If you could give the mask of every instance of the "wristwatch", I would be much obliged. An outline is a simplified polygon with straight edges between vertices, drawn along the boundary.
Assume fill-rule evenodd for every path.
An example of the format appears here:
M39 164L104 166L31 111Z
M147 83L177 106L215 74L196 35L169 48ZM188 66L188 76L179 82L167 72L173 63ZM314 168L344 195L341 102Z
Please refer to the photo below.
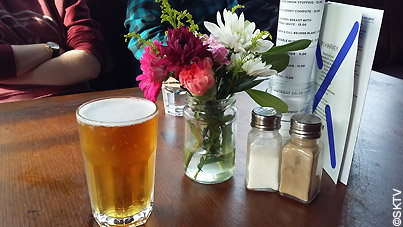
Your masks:
M45 44L45 48L49 50L52 54L52 58L58 57L60 52L60 48L58 44L54 42L48 42Z

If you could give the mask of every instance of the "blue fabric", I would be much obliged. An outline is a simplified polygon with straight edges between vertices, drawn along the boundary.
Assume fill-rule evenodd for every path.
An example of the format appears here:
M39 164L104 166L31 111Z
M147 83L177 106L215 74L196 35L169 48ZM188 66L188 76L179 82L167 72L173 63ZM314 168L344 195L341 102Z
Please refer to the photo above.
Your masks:
M168 22L161 24L161 18L160 20L161 12L160 3L156 3L155 0L128 0L126 19L124 24L129 30L129 32L134 32L140 34L142 38L147 39L164 41L166 39L165 32L168 28L172 28ZM221 11L225 8L230 9L238 4L236 0L168 0L172 8L181 11L187 9L193 17L193 19L199 27L199 31L203 33L207 33L202 22L208 21L216 23L216 15L217 11ZM140 60L141 56L144 51L143 49L139 49L140 46L135 39L131 39L128 45L128 47L133 53L136 59Z

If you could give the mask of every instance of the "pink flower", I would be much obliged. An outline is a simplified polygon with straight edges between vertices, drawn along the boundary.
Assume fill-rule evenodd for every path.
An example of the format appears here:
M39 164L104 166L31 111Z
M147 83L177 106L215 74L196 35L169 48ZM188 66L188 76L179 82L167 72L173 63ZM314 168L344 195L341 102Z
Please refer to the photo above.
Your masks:
M161 64L161 59L158 53L154 51L151 46L145 46L145 51L142 56L140 62L141 63L140 68L142 70L143 74L137 76L136 81L140 81L139 86L144 92L144 97L154 102L156 102L157 97L161 90L162 82L165 75L165 68L163 64ZM153 43L159 52L161 46L161 42L160 44L156 39Z
M215 81L213 74L212 67L212 60L209 58L204 58L203 60L197 63L192 64L189 69L183 68L179 75L179 79L182 85L189 90L190 93L197 96L201 96L209 89L214 85Z
M203 44L199 37L190 32L188 27L181 26L180 28L168 29L166 47L165 45L161 47L161 53L164 57L163 60L163 64L166 65L166 71L168 72L175 71L175 77L178 78L179 74L184 67L188 67L194 62L198 62L207 57L212 57L211 53L207 50L208 46Z
M214 62L215 62L221 65L224 64L224 65L228 65L231 63L230 62L227 57L228 53L228 50L220 43L215 39L213 35L207 36L208 35L205 35L202 37L206 39L207 40L203 42L204 45L208 45L208 51L210 51L212 53Z

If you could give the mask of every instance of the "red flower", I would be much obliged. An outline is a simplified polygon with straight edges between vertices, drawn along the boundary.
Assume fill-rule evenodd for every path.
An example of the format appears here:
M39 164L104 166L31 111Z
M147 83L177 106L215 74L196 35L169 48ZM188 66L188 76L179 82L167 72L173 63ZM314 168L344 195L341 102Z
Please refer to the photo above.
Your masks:
M209 58L204 58L203 60L197 63L192 64L190 68L182 70L179 75L179 79L182 85L189 90L190 93L197 96L201 96L209 89L214 85L215 81L212 70L212 60Z
M161 64L161 59L158 54L154 52L150 46L145 46L145 51L141 58L140 63L141 63L140 67L143 72L143 74L137 76L136 81L140 81L139 86L144 92L144 97L154 102L156 102L157 97L161 90L162 82L165 75L165 69L163 64ZM153 43L158 50L161 48L161 45L156 39Z
M175 77L178 78L181 71L184 67L190 67L191 64L195 62L201 62L201 60L207 57L212 57L212 54L207 50L209 45L203 45L202 41L192 33L190 32L188 27L182 27L175 29L168 29L167 40L168 38L167 45L161 47L161 52L162 56L165 56L162 63L166 66L166 72L175 71Z

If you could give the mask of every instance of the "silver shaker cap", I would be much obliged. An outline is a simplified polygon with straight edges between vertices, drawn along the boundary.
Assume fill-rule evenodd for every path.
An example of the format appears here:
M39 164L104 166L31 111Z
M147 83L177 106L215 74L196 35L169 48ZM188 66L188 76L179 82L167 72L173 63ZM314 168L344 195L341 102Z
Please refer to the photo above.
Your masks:
M252 110L252 116L251 125L252 127L267 131L277 130L280 129L281 125L281 119L282 115L279 111L274 108L270 107L257 107Z
M293 115L291 118L290 133L300 137L300 138L313 139L319 138L321 135L321 130L322 126L320 118L312 114L296 114L298 115Z

